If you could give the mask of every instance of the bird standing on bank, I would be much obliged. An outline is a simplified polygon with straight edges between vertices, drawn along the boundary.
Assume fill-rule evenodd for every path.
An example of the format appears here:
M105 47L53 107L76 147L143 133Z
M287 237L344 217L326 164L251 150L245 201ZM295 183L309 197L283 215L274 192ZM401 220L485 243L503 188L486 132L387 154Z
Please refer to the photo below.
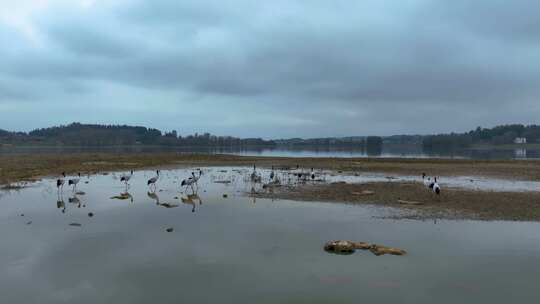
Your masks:
M432 188L434 193L438 195L440 195L441 189L437 181L437 179L435 176L433 186Z
M426 187L431 189L433 187L429 186L432 184L431 178L426 176L426 173L422 173L422 177L423 183Z

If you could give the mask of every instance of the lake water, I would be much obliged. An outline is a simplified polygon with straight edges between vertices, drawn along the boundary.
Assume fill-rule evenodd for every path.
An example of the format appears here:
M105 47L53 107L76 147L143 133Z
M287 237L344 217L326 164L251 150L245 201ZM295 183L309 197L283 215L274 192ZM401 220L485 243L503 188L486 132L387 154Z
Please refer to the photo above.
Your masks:
M54 180L44 180L20 191L2 192L0 199L0 292L3 303L362 303L538 303L538 279L540 275L540 224L523 222L434 221L391 220L382 218L400 211L394 209L327 203L301 202L251 198L244 193L250 188L243 175L248 169L214 168L205 170L198 189L200 201L187 205L174 197L184 197L179 188L179 179L189 176L190 170L163 171L155 193L149 195L146 181L154 172L136 171L129 191L133 199L119 200L109 198L125 191L116 174L83 177L77 189L86 193L73 199L72 190L66 186L63 195L58 196ZM324 242L334 239L345 239L378 243L408 250L405 256L375 256L366 250L348 256L331 255L323 251ZM230 179L230 184L214 183ZM165 209L164 204L179 206Z
M136 146L90 147L0 147L0 155L28 153L37 153L41 154L58 153L101 152L108 153L129 153L152 152L162 152L224 154L251 156L296 157L339 157L343 158L362 157L393 158L443 158L466 159L540 159L540 149L500 149L494 148L433 151L424 151L420 145L383 145L381 149L374 150L358 148L331 148L311 147L299 148L277 147L258 147L236 148L231 147L213 148L190 147Z

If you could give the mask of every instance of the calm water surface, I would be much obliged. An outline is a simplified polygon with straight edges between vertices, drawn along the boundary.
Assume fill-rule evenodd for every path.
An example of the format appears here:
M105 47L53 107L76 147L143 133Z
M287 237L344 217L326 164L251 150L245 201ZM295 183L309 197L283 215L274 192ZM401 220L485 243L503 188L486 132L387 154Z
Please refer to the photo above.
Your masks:
M97 152L111 153L169 152L188 153L227 154L251 156L294 157L328 157L351 158L373 157L380 158L437 158L460 159L540 159L540 149L502 149L490 148L478 150L472 149L433 151L424 151L420 145L383 145L381 149L372 150L359 148L346 148L332 147L328 148L314 147L297 148L279 147L260 147L238 148L230 147L212 148L188 147L142 146L85 147L6 147L0 147L0 154L15 154L28 153L33 154Z
M3 303L355 303L367 301L378 303L534 303L539 301L538 286L540 274L540 224L520 222L432 221L387 220L381 218L398 210L327 203L255 200L242 194L250 187L230 168L205 169L198 193L202 204L188 205L175 198L185 196L179 191L178 180L189 175L189 170L164 171L156 192L160 204L178 204L174 209L156 204L156 197L147 193L146 181L154 172L140 171L134 174L129 192L134 200L111 200L111 196L119 194L125 190L115 175L83 177L78 189L87 193L70 203L71 191L66 185L63 196L58 196L53 180L47 180L17 192L3 192L0 198L0 234L2 242L0 253L0 291ZM406 249L409 254L405 256L377 256L361 251L349 256L330 255L322 250L323 243L333 239L347 239L379 243ZM230 184L215 184L215 180L231 180ZM58 200L64 201L65 207L58 208ZM79 222L80 227L68 225ZM174 232L165 232L171 226Z

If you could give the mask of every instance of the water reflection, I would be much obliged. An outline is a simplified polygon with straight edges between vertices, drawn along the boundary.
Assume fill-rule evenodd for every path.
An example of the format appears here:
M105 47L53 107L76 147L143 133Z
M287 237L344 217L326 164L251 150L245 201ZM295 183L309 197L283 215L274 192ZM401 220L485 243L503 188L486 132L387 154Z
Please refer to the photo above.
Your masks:
M527 149L523 149L524 148L520 149L515 149L514 152L514 157L517 158L527 158Z
M148 193L147 191L147 196L151 199L155 201L156 205L159 205L160 203L159 197L158 194L153 191L149 191Z
M298 157L383 157L408 158L455 158L478 159L510 159L519 158L536 159L540 158L540 149L534 148L518 149L519 151L512 149L500 148L496 146L474 149L465 149L447 148L435 150L423 149L422 145L408 144L384 144L364 147L330 147L326 146L286 147L252 147L242 148L220 147L216 148L178 147L163 147L155 146L151 147L141 146L99 147L20 147L0 148L0 154L43 154L52 153L59 154L99 152L108 153L129 153L152 152L174 152L182 154L200 153L207 154L227 154L253 156Z
M92 176L92 182L85 187L86 196L74 194L81 206L87 203L96 215L79 211L71 193L56 193L54 180L47 180L3 198L0 207L0 236L4 245L0 255L0 291L4 303L150 303L158 297L162 303L287 303L357 303L359 293L364 300L379 303L433 303L433 298L442 303L534 303L538 298L536 278L540 277L540 223L455 221L441 220L418 221L381 219L395 214L393 209L308 202L257 200L254 206L251 198L243 196L244 191L270 191L248 181L252 168L205 168L210 173L199 180L199 191L181 193L175 175L188 176L193 169L164 172L157 191L149 196L145 178L134 179L128 194L119 183L111 184L111 175ZM325 242L336 238L389 244L406 250L411 254L400 258L359 255L341 257L328 255L321 249ZM297 183L297 177L287 171L274 170L283 185ZM111 192L128 201L136 197L144 197L145 204L123 204L110 200ZM271 170L257 169L267 184ZM166 202L179 202L180 208L164 209ZM328 182L349 177L327 174ZM153 172L136 172L137 176L152 176ZM72 208L64 217L58 213L65 208ZM233 199L223 200L222 193L229 193ZM39 202L57 201L56 207ZM174 233L166 233L166 228L174 228ZM230 183L213 183L224 179ZM204 212L199 212L204 200ZM350 176L357 180L363 176Z
M65 213L66 207L63 196L63 193L60 191L58 191L58 196L56 205L57 207L57 209L61 209L61 212L64 213Z
M194 213L196 210L196 208L197 204L202 205L202 201L196 191L194 191L190 194L187 194L184 196L180 198L182 203L185 204L193 206L191 211Z
M120 195L112 196L111 199L126 200L130 199L130 203L133 203L134 201L133 196L127 191L125 192L118 194Z

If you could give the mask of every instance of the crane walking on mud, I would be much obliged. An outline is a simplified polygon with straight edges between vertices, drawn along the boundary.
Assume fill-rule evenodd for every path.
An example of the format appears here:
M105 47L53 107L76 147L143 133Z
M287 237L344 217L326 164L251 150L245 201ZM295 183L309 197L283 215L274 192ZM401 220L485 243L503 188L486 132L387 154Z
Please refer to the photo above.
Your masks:
M436 178L435 176L433 185L432 189L433 187L433 192L438 195L440 195L441 189L437 181L437 176Z

